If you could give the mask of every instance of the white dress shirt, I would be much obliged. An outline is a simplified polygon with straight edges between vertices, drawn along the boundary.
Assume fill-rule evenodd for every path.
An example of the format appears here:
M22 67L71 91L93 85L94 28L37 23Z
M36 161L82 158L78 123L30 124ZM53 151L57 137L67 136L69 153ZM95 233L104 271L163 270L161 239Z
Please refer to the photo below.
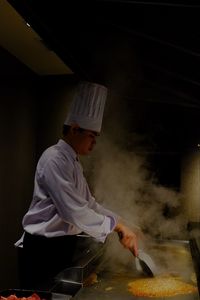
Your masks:
M92 196L85 178L83 174L83 170L75 152L70 145L65 142L64 140L60 139L57 144L52 146L45 150L40 159L37 166L35 176L35 182L32 202L28 211L25 215L22 222L24 230L31 234L41 235L47 237L53 237L67 235L75 235L83 232L93 237L99 241L104 242L108 234L113 231L118 219L116 214L106 209L96 202L95 198Z

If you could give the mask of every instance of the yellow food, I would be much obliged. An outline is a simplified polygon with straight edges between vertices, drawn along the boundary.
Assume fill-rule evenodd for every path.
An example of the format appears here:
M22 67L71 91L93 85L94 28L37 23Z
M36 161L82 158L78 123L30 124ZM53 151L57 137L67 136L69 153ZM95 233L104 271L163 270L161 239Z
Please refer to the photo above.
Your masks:
M186 294L195 293L199 290L194 285L187 283L175 277L170 276L168 277L164 277L160 276L162 277L146 278L138 279L133 281L128 284L128 289L134 296L149 297L167 297L174 296L182 294Z
M113 287L107 287L106 286L105 291L109 291L113 290Z

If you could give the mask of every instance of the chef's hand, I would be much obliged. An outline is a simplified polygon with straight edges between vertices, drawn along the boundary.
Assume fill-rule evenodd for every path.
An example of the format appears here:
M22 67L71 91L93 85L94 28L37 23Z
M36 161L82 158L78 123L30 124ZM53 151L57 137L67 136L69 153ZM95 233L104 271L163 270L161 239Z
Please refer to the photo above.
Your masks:
M123 246L128 249L137 257L138 255L138 241L136 233L135 233L128 227L122 223L118 223L115 228L114 230L118 233L120 241Z

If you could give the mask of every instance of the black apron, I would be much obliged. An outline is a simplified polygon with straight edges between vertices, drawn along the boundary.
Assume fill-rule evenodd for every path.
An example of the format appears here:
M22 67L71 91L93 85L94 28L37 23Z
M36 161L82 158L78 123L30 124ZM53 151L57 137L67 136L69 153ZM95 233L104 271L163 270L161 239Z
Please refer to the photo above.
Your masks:
M55 276L60 272L66 268L72 265L73 258L77 243L78 237L74 235L70 236L71 235L65 236L49 238L42 236L25 233L23 244L23 248L18 248L19 253L19 278L20 288L25 289L35 289L46 290L50 289L53 285Z

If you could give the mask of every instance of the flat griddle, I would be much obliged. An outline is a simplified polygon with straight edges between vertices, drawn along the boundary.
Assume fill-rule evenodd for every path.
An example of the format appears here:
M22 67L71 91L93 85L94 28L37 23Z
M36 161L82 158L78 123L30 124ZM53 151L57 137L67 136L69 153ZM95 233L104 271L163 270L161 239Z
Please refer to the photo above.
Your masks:
M144 277L144 275L133 272L129 270L122 271L118 273L114 273L110 272L105 269L105 270L98 274L98 282L88 287L84 287L75 295L74 300L104 300L108 299L110 300L114 299L116 300L151 299L147 297L136 297L131 294L128 290L128 283L136 279ZM185 241L157 241L152 244L149 250L151 255L156 254L157 263L161 264L160 265L161 273L172 274L176 276L180 275L185 281L192 284L196 285L198 284L192 281L192 277L195 273L194 267L190 250L189 242ZM173 297L168 297L165 299L173 300L200 300L198 291L196 294L181 295ZM166 262L165 257L167 257L171 260ZM165 298L158 298L150 298L160 300ZM159 262L163 262L163 266L161 263Z

